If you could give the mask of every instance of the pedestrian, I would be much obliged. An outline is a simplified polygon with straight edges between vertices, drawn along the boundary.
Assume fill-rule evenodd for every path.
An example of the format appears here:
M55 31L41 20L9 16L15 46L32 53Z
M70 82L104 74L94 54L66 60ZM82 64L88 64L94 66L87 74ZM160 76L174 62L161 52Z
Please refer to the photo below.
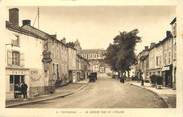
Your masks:
M144 86L144 74L145 73L141 72L141 86Z
M124 83L125 77L126 76L122 75L120 77L120 82L123 83Z
M24 82L22 82L21 89L23 96L24 99L27 99L27 89L28 87L26 83Z
M20 98L22 93L21 92L21 87L20 83L16 83L18 84L15 84L15 89L14 87L15 93L15 98Z

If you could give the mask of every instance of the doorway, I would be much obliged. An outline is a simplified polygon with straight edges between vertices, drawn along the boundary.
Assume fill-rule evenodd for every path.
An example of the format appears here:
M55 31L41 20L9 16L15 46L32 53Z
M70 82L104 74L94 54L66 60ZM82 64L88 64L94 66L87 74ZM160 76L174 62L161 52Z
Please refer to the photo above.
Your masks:
M16 91L17 93L19 89L17 87L20 83L25 81L24 76L25 75L10 75L10 91L13 92L14 96L14 98L18 98L17 97Z

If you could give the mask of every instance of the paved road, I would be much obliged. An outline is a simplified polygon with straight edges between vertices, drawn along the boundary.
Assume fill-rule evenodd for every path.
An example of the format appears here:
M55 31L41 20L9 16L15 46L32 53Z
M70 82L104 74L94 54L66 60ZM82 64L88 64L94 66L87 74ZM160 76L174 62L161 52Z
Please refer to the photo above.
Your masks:
M52 100L40 102L35 104L24 105L17 107L20 108L162 108L166 107L166 105L159 97L152 93L146 90L127 84L123 84L121 83L117 80L105 77L101 77L94 83L89 83L89 85L84 89L74 94L63 98L59 98Z

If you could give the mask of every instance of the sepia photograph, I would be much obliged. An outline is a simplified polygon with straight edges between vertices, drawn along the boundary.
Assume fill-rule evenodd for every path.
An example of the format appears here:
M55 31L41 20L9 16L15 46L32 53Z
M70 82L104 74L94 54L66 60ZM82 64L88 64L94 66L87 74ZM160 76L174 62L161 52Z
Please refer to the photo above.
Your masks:
M6 51L7 55L6 62L6 107L23 108L48 108L52 107L57 108L137 108L176 108L176 20L175 7L169 6L80 6L44 7L27 7L7 8L7 12L10 16L6 21L6 27L8 35L6 46Z
M183 8L183 3L182 7L178 7L174 4L162 5L102 5L103 4L85 5L80 4L74 5L11 5L5 5L2 12L4 17L2 21L4 25L1 26L4 31L1 45L3 46L0 60L2 64L0 70L4 72L2 75L3 79L4 99L0 99L2 101L3 107L7 113L12 114L11 111L24 115L22 110L27 109L25 114L31 113L37 116L33 111L42 113L52 111L53 114L61 115L68 114L72 115L77 114L113 114L124 115L134 111L139 111L138 115L145 113L144 109L148 109L147 114L154 110L169 117L175 113L181 117L180 111L182 107L182 81L181 77L182 71L181 67L182 59L181 49L180 49L183 36L180 20L183 19L177 11ZM47 109L42 111L39 109ZM169 116L167 111L171 113Z

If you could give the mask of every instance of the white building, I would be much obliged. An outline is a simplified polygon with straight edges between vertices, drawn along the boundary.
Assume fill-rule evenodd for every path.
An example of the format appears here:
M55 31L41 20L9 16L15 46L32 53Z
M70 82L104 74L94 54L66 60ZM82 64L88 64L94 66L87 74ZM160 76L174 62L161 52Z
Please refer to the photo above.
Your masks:
M6 99L11 99L15 98L15 86L19 83L24 81L28 86L28 97L32 97L38 95L44 94L44 90L46 85L48 85L47 81L48 79L44 74L42 59L43 46L44 40L39 38L35 35L25 30L20 27L18 21L19 21L18 14L19 12L17 8L14 8L9 10L9 21L6 21L6 50L5 50L7 55L5 59L6 63Z

